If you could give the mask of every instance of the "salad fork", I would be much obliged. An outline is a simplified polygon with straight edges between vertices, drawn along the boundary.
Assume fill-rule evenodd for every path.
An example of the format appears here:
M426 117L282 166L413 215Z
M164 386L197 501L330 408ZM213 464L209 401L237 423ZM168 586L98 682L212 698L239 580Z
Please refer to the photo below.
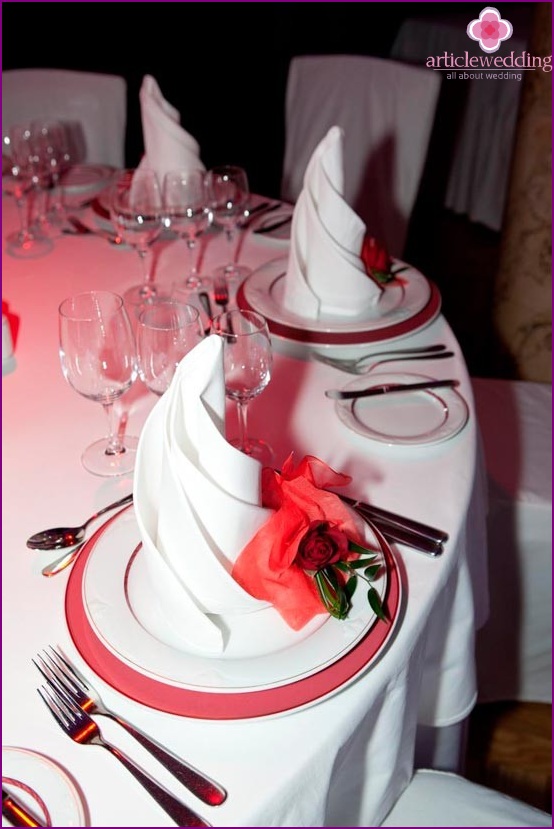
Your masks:
M115 756L175 822L179 826L207 827L212 826L148 775L125 754L119 749L104 739L97 723L64 692L51 685L36 689L55 720L64 732L74 741L82 745L95 745L103 747Z
M49 653L44 650L44 656L38 655L37 661L32 660L47 682L49 686L69 697L75 704L88 713L106 716L117 722L124 728L168 770L185 786L206 804L214 806L219 805L225 801L227 793L220 785L162 747L112 711L104 704L99 694L78 670L64 657L60 651L50 646Z
M318 353L313 353L313 358L320 362L351 374L360 375L367 374L380 364L391 362L430 359L442 359L454 356L453 352L446 350L446 346L442 344L412 348L375 352L363 356L357 359L332 358ZM376 357L383 358L375 360Z

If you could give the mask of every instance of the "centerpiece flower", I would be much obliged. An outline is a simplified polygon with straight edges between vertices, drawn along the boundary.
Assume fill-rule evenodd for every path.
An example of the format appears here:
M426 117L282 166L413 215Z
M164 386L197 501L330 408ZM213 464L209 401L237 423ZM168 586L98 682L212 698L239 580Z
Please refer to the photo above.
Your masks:
M379 559L379 551L367 549L365 539L365 525L362 519L344 504L340 497L327 489L350 483L351 477L335 471L318 458L308 455L295 468L291 454L280 472L267 468L262 471L262 503L275 511L241 552L232 570L233 577L251 595L270 602L293 629L299 630L316 615L326 612L338 619L346 619L351 608L351 602L359 577L368 584L367 596L370 606L380 619L387 619L379 595L371 583L384 565Z

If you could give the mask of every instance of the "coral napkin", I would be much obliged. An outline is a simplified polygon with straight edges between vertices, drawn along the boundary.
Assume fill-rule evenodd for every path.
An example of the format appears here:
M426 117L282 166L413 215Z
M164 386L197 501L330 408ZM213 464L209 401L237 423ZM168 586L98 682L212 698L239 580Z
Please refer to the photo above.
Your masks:
M261 507L261 464L232 447L224 437L225 396L221 337L211 336L201 341L179 364L170 387L153 408L140 436L134 476L134 502L151 593L167 623L164 641L174 647L214 654L221 653L225 647L224 627L217 614L248 613L268 606L267 602L254 599L230 576L233 564L239 553L270 516L272 511Z
M180 114L163 96L156 80L150 75L145 74L139 95L140 99L143 136L145 153L139 166L155 169L161 184L165 173L174 169L188 170L199 169L204 171L205 167L200 158L199 144L180 124Z
M360 256L366 229L365 224L343 198L343 129L334 125L314 151L308 164L304 178L304 184L294 209L291 233L291 245L284 285L283 305L289 312L311 319L330 317L353 318L369 313L378 314L378 304L383 290L367 273Z

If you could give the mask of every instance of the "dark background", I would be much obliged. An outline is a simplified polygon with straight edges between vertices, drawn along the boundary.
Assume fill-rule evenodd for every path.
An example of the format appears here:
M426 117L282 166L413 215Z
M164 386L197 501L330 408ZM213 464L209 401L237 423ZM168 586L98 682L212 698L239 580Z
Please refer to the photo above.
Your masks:
M123 75L127 82L128 106L126 165L136 166L143 151L139 91L145 73L155 77L165 98L180 111L182 126L198 140L203 161L207 168L219 163L236 163L246 168L252 191L279 198L285 131L284 111L287 74L291 57L304 54L358 54L387 58L401 23L409 16L461 17L470 22L487 3L319 2L2 2L2 68L59 68ZM455 86L443 84L421 185L411 220L404 258L432 279L441 291L444 312L462 346L471 374L512 377L513 366L497 345L492 327L494 283L502 235L444 209L443 204L451 157L468 90L466 83L457 81ZM530 20L535 3L493 3L510 20L516 15Z

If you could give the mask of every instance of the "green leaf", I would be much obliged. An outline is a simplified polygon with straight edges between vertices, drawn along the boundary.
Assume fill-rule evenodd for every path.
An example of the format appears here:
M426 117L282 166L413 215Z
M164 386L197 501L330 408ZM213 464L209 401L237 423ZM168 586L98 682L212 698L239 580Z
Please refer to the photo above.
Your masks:
M334 564L334 567L342 572L346 573L350 573L351 571L351 566L349 562L339 561Z
M369 567L364 571L364 574L370 581L373 580L380 569L380 564L376 564Z
M370 554L374 552L368 548L362 546L353 541L349 541L348 547L350 551L360 553L358 554L365 555Z
M368 558L361 558L357 560L349 562L350 567L354 569L361 569L369 565L376 560L376 556L372 556Z
M354 574L346 583L344 588L344 592L345 592L350 603L353 596L355 592L357 585L357 578Z
M369 604L371 608L379 619L385 621L387 620L387 618L382 607L380 598L374 587L369 587L367 595Z

